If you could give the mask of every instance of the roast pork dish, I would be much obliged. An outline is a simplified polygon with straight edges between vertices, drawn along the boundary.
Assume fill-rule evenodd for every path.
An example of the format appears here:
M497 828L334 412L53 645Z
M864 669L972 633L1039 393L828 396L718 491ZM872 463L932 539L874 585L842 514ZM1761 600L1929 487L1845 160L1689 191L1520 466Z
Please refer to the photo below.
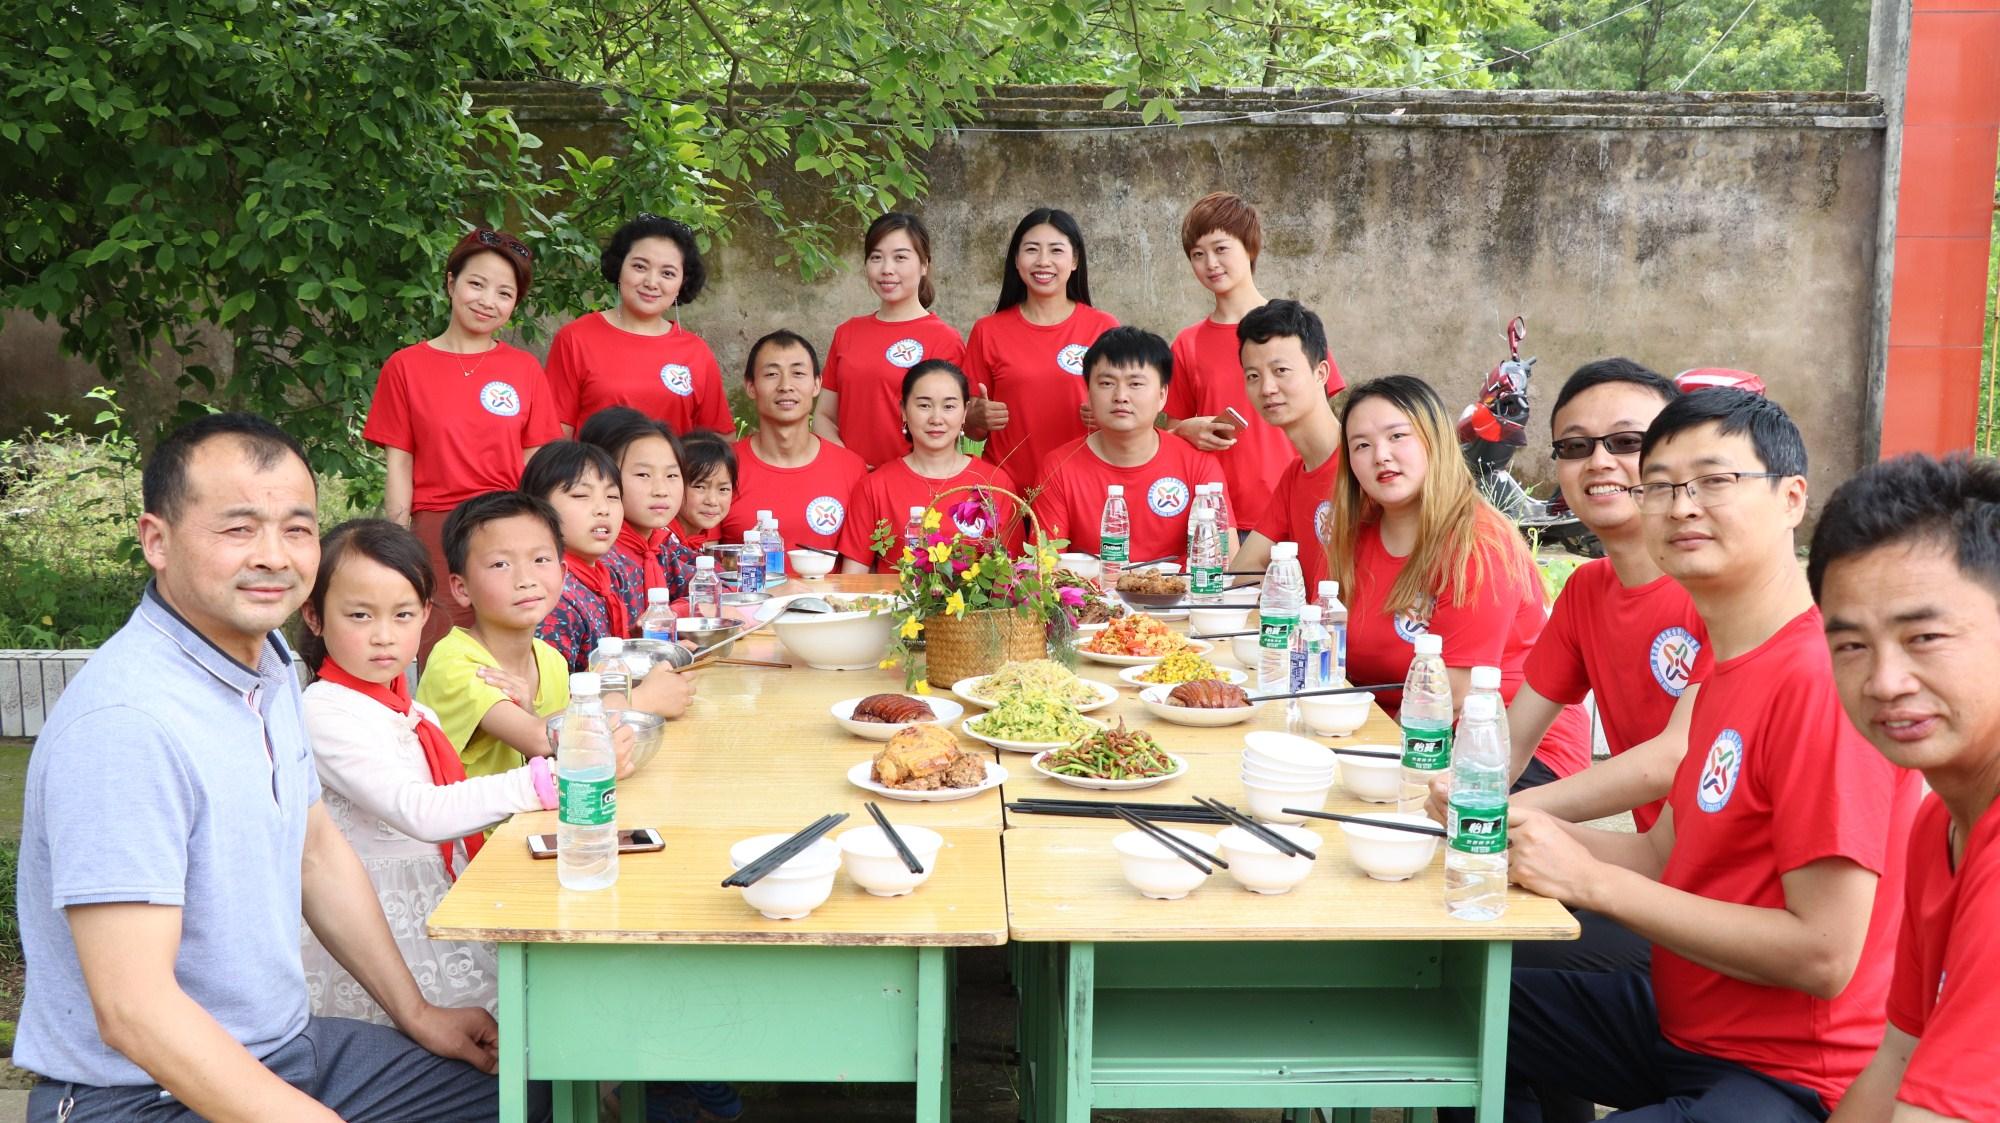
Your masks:
M874 760L872 774L874 781L886 787L904 790L930 790L976 787L987 779L983 760L962 750L953 734L933 724L907 726L896 733Z
M851 716L856 721L890 724L904 724L936 720L936 714L928 704L918 699L899 694L883 693L866 697L857 703Z

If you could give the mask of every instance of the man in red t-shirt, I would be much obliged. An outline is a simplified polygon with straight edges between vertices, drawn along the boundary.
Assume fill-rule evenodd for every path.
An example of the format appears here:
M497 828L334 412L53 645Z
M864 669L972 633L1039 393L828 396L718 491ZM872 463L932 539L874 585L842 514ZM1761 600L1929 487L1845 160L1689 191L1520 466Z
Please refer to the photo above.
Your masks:
M1645 1116L1695 1121L1818 1121L1837 1104L1878 1043L1902 890L1901 839L1920 793L1916 779L1873 753L1842 712L1816 609L1794 551L1793 532L1806 513L1805 448L1797 429L1776 402L1740 391L1716 388L1668 403L1645 433L1638 501L1649 546L1665 571L1688 589L1706 623L1716 662L1691 708L1688 753L1674 779L1666 810L1652 829L1638 836L1575 826L1533 809L1513 809L1508 821L1510 877L1527 888L1611 918L1654 944L1651 972L1525 969L1515 972L1508 1054L1508 1119L1539 1120L1544 1092L1630 1109L1671 1105Z
M1889 763L1920 770L1931 788L1907 840L1907 887L1882 1044L1835 1114L1839 1123L1921 1123L2000 1118L2000 941L2000 812L1995 812L1995 775L2000 773L2000 691L1993 680L2000 649L2000 465L1992 460L1906 458L1867 467L1833 494L1815 531L1807 575L1821 606L1842 702L1854 722Z
M868 474L865 463L852 451L822 439L811 432L813 404L821 384L817 353L806 339L792 332L779 329L753 343L745 368L745 387L760 420L758 429L736 443L737 476L733 501L719 528L719 542L741 543L745 532L755 528L758 510L772 511L786 549L805 547L834 551L847 518L852 489Z
M1099 430L1058 449L1045 463L1039 494L1030 501L1048 537L1067 540L1069 550L1092 554L1100 551L1102 512L1110 485L1123 485L1130 520L1129 561L1183 560L1195 488L1224 480L1217 459L1154 425L1172 377L1172 359L1166 340L1142 329L1120 326L1104 333L1090 348L1083 359L1089 404Z
M1325 545L1332 515L1332 496L1340 465L1341 427L1327 396L1339 386L1327 349L1326 335L1320 317L1295 300L1275 300L1248 312L1236 327L1242 379L1250 404L1265 423L1282 433L1294 454L1275 477L1262 481L1269 497L1230 566L1240 571L1261 571L1269 565L1271 545L1283 541L1297 542L1307 595L1319 604L1318 585L1330 573Z

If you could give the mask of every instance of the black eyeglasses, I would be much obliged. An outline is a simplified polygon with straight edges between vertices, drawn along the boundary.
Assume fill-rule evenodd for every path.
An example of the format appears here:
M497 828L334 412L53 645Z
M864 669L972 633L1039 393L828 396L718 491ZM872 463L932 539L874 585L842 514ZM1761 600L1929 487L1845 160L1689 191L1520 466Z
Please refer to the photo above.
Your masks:
M1590 457L1598 444L1602 443L1611 454L1621 456L1634 455L1640 452L1643 442L1643 431L1624 431L1600 436L1574 436L1559 438L1553 441L1551 446L1553 457L1559 460L1580 460Z
M486 229L478 229L474 235L479 244L512 253L525 261L532 261L533 255L529 247L516 238Z
M1662 482L1638 485L1627 489L1642 511L1649 514L1664 514L1672 509L1674 493L1685 488L1694 504L1704 509L1720 506L1727 502L1738 482L1744 479L1785 479L1786 473L1764 472L1724 472L1706 474L1681 483Z

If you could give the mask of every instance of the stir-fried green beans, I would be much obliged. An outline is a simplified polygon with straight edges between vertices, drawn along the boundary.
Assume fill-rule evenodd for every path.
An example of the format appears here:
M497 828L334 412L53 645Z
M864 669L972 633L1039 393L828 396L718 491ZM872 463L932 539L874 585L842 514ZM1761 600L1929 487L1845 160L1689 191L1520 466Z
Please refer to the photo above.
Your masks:
M1108 780L1146 779L1167 775L1175 770L1175 762L1146 731L1128 731L1121 718L1116 727L1102 730L1076 743L1048 754L1041 765L1049 772L1081 778Z

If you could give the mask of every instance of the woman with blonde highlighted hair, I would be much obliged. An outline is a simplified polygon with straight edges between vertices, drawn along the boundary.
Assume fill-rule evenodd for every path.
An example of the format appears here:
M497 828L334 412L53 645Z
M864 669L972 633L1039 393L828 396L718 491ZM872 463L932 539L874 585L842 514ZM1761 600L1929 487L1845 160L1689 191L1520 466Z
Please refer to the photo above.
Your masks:
M1523 681L1526 658L1547 620L1546 598L1533 558L1511 523L1480 496L1456 446L1452 421L1436 391L1414 375L1390 375L1353 388L1341 416L1345 453L1335 487L1327 553L1349 609L1348 676L1355 683L1400 681L1408 671L1416 635L1439 635L1457 701L1465 698L1475 665L1501 669L1501 694L1509 701ZM1571 706L1555 723L1521 781L1526 787L1578 771L1589 764L1590 732L1581 711ZM1377 695L1392 716L1400 709L1400 691Z

